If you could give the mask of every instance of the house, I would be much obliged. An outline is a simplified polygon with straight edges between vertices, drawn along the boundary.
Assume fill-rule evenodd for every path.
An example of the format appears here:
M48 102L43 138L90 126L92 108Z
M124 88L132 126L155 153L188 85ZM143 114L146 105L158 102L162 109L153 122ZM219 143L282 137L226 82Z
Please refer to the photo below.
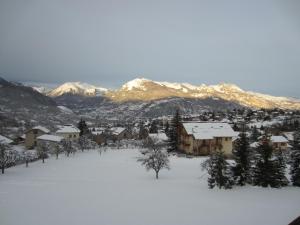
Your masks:
M64 126L60 126L58 130L56 132L57 135L60 136L64 137L66 140L75 141L79 139L80 130L76 127L72 125L62 125Z
M42 135L38 137L37 138L37 145L39 145L39 143L45 143L52 146L59 144L64 138L65 137L53 135L47 134L43 134L45 135Z
M130 139L132 138L132 134L128 131L128 129L121 127L114 127L110 129L110 130L113 140L115 140L119 141L125 139Z
M97 127L99 128L94 128L92 132L91 130L92 136L94 141L99 145L106 143L107 134L105 133L109 130L107 128L101 127Z
M25 134L25 145L27 149L31 149L35 147L37 144L37 137L38 137L42 135L50 133L50 132L47 128L40 126L36 126L31 129L26 131Z
M208 155L212 151L219 149L223 151L227 155L231 155L233 146L232 141L233 137L237 136L237 133L232 129L230 125L226 123L214 122L188 122L186 123L182 123L179 129L179 149L184 152L188 154L197 155Z
M0 143L5 144L12 144L13 142L14 141L4 136L0 135Z
M268 139L270 144L274 150L286 150L291 147L288 143L289 142L285 137L281 136L269 136ZM259 142L254 142L250 144L251 149L252 148L256 148L261 144L263 140L263 136L259 137Z
M270 139L274 150L287 150L289 148L288 141L285 137L281 136L271 136Z

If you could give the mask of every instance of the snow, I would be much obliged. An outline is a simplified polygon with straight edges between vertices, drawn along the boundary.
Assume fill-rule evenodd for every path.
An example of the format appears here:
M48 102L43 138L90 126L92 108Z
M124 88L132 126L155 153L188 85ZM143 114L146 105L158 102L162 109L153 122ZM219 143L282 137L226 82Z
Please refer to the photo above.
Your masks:
M119 135L121 133L126 129L122 127L113 127L112 129L111 127L111 132L115 135Z
M139 89L145 90L145 88L143 86L144 83L147 82L152 81L144 78L137 78L135 79L130 81L126 83L122 86L122 89L129 90L133 90L134 88Z
M276 143L287 143L288 141L285 137L281 136L271 136L271 142Z
M149 133L149 137L155 139L162 141L167 141L168 139L167 135L164 133L160 132L158 133Z
M70 109L64 106L57 106L61 111L67 114L73 114L73 111Z
M36 138L39 140L49 141L56 142L61 142L63 139L63 137L54 135L49 135L45 134L47 135L42 135Z
M66 125L62 126L55 132L59 134L60 133L80 133L80 130L76 127L72 125Z
M68 82L66 83L65 83L52 90L49 94L51 96L58 96L62 95L66 93L80 94L89 95L102 95L100 94L108 91L108 89L92 85L86 83L78 82Z
M0 176L0 211L1 225L54 225L64 225L68 224L77 225L96 225L100 224L117 225L183 225L193 225L198 224L209 225L222 224L226 225L241 224L245 225L262 224L282 225L287 224L299 215L300 199L300 188L290 186L280 189L263 188L250 186L240 187L235 187L231 190L208 189L205 172L200 169L200 164L204 158L179 158L174 156L170 158L171 170L161 170L160 178L156 180L153 172L148 172L135 160L139 154L137 150L109 150L101 155L95 151L87 151L68 158L62 155L57 161L53 158L46 160L45 165L40 161L30 163L28 168L22 165L7 169L5 174Z
M226 123L219 123L199 122L186 122L188 123L183 123L183 126L186 131L188 135L193 135L195 139L212 139L216 137L234 137L238 135L238 133L234 132L230 125Z
M42 126L36 126L31 129L35 129L43 131L44 133L48 133L51 131L46 128Z
M0 136L0 143L8 144L12 144L10 143L14 142L10 139L1 135Z

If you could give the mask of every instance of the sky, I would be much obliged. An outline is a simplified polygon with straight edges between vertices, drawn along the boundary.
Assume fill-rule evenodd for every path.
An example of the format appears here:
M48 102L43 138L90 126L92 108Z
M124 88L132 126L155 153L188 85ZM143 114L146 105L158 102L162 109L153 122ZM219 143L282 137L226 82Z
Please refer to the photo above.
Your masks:
M231 0L221 1L210 0L204 1L178 0L136 0L59 0L0 0L0 77L15 81L29 81L47 83L61 83L69 81L80 81L111 88L116 88L128 81L138 77L143 77L157 81L186 82L194 84L216 84L222 82L233 83L244 89L280 96L300 97L300 0Z

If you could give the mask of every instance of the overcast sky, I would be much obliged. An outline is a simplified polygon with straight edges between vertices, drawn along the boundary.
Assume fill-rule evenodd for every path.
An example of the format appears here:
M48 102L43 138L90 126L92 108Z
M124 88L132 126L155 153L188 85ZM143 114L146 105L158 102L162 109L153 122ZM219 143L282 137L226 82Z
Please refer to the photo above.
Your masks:
M80 81L114 88L129 80L139 77L162 81L214 84L221 82L235 83L245 90L251 90L276 95L296 97L300 98L300 0L255 0L219 1L209 0L205 1L173 0L168 1L142 0L133 1L123 0L59 0L0 0L0 75L8 80L59 83L70 81Z

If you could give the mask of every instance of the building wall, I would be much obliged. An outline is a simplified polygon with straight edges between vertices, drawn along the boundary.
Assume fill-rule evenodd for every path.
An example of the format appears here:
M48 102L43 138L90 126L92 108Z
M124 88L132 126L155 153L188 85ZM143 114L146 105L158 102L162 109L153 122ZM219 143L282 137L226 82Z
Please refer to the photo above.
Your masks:
M33 129L26 132L25 143L25 145L27 149L31 149L35 147L37 143L37 137L42 136L40 135L46 134L42 131L37 129Z
M64 137L66 140L75 141L77 141L79 138L79 133L57 133L57 135Z
M280 143L281 142L277 143L272 143L273 148L276 150L283 150L283 151L287 150L288 146L288 144L284 142Z
M188 154L197 155L201 155L205 156L210 154L210 152L214 150L221 149L224 153L224 154L228 156L232 155L232 150L233 146L231 137L226 138L226 137L215 138L210 140L195 140L193 136L192 135L188 135L184 129L181 129L179 135L179 149L185 153Z

